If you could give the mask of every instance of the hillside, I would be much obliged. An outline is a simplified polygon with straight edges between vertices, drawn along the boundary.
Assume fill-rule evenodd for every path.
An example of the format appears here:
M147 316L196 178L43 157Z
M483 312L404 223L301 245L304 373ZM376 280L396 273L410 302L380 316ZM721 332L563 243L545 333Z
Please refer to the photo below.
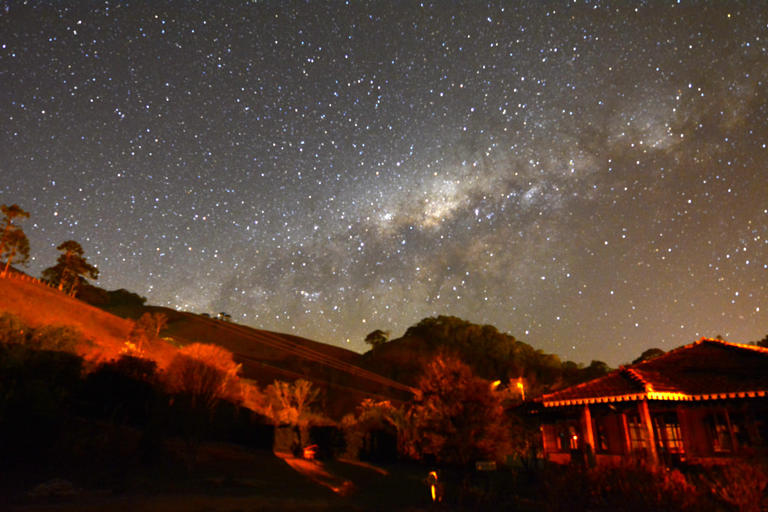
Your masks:
M174 345L184 345L195 342L218 344L234 353L236 361L242 364L242 376L264 386L277 379L290 381L299 378L310 380L325 390L325 412L332 417L338 417L350 411L366 397L399 401L409 399L410 393L406 386L360 367L361 355L345 349L294 336L255 329L194 314L135 303L130 307L101 302L98 308L31 280L17 277L0 280L0 312L9 312L18 316L30 326L65 325L78 328L93 345L82 348L81 352L88 360L106 360L116 357L123 348L135 318L143 312L161 312L169 319L168 326L160 334L169 342L155 342L147 349L151 357L157 360L161 367L166 365L175 351ZM108 312L110 305L114 311L126 314L126 319ZM130 292L121 291L118 295L123 297Z
M411 394L406 386L360 367L362 356L355 352L338 347L295 336L256 329L199 315L150 306L147 311L165 313L169 322L162 335L173 339L175 343L184 344L192 342L215 343L231 351L235 356L235 360L242 364L242 376L255 381L261 386L268 385L276 379L289 380L300 378L311 380L325 390L327 401L324 408L331 417L337 417L351 410L366 397L400 401L409 399Z
M69 296L57 290L41 284L20 274L10 274L14 277L0 279L0 312L8 312L17 316L28 325L35 328L51 325L60 326L70 326L79 330L93 345L90 349L82 347L82 355L89 359L112 359L120 352L133 324L129 321L112 315Z

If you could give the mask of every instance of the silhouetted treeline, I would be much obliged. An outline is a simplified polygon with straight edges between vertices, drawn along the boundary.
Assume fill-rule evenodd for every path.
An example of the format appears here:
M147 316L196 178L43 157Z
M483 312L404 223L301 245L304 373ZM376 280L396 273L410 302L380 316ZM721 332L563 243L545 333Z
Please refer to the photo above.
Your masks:
M611 370L603 361L594 361L586 367L570 361L563 361L556 355L545 352L517 339L512 335L498 331L494 326L474 324L453 316L427 317L408 329L402 337L388 342L375 345L365 356L366 365L373 370L396 380L414 385L435 356L442 353L457 357L469 365L477 375L492 381L523 378L527 396L535 396L549 390L577 383L603 375Z

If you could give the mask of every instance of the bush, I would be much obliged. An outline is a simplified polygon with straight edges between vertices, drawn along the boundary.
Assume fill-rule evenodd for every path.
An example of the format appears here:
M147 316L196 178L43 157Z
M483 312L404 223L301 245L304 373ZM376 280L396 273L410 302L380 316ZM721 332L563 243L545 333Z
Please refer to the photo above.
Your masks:
M748 463L744 461L733 461L725 464L708 468L698 477L701 485L715 501L732 510L737 510L741 512L757 512L768 509L768 498L766 494L768 487L768 473L763 465L756 463Z
M19 344L0 346L0 451L3 455L0 459L0 465L11 467L18 463L36 464L45 459L56 444L58 439L71 417L72 397L79 387L83 359L73 354L55 351L38 351Z
M86 378L83 393L84 412L99 417L107 417L120 422L133 425L144 425L148 421L159 391L154 387L156 366L154 361L123 355L117 360L102 364Z
M21 344L25 342L30 330L19 318L12 314L8 313L0 314L0 344Z
M48 350L68 352L74 352L79 344L83 341L83 337L80 331L72 327L66 326L48 326L34 330L30 338L29 343L32 347L41 350Z
M202 406L211 409L222 399L239 402L241 398L239 379L237 374L241 366L235 363L230 352L218 346L195 343L184 347L175 355L166 372L166 382L169 392L188 396L193 407Z

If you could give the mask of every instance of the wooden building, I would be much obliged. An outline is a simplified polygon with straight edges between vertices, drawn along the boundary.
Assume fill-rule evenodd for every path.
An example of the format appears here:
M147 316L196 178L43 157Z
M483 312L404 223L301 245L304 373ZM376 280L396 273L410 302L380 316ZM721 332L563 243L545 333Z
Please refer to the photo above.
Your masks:
M764 456L768 453L768 349L710 339L702 340L671 351L654 359L623 367L602 377L545 395L538 399L541 403L543 451L549 460L562 463L614 464L639 458L652 464L701 463L716 463L735 457Z

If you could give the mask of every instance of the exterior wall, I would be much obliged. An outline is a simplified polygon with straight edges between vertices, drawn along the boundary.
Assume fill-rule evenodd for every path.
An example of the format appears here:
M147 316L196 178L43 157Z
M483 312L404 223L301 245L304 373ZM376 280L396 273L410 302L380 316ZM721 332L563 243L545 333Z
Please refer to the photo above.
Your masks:
M653 422L654 448L658 450L660 464L675 465L681 462L714 463L755 455L768 457L768 400L719 400L702 402L649 401L648 409ZM597 464L615 464L632 459L645 458L653 451L645 435L645 447L629 446L628 418L640 416L637 402L626 402L619 404L593 404L589 406L594 438L594 459ZM584 405L551 409L543 416L542 435L544 452L547 459L561 464L586 462L584 442L585 437L584 426L580 420ZM570 428L575 428L578 436L578 447L564 446Z
M618 466L626 461L626 456L622 455L610 454L597 454L595 459L597 465L602 466Z

